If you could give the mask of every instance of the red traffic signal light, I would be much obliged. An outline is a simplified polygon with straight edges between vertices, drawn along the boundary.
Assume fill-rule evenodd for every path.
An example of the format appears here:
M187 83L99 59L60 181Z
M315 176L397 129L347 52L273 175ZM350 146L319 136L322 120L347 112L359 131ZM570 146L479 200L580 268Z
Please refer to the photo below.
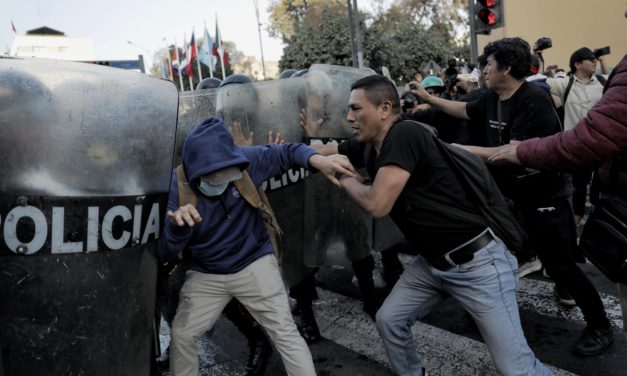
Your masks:
M492 29L503 26L503 0L476 0L474 7L474 17L475 33L489 34Z
M477 17L478 17L480 21L489 26L493 26L496 24L497 20L497 15L493 12L488 9L482 9L478 12ZM488 2L491 0L487 0Z
M483 7L490 8L491 8L497 5L498 0L480 0L478 1Z

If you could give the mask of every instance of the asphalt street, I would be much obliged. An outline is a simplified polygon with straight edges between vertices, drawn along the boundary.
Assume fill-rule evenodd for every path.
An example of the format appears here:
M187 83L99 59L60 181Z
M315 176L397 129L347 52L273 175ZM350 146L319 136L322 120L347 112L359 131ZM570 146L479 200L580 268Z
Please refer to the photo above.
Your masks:
M585 327L582 315L578 308L562 308L552 294L553 283L539 272L521 279L517 293L523 328L529 343L538 358L548 365L556 375L605 376L627 376L627 342L621 332L622 318L615 286L590 264L582 264L582 268L599 290L609 317L614 327L615 343L607 353L597 357L580 358L572 354L569 349L579 336ZM319 297L314 306L323 340L310 346L318 375L358 376L391 375L383 347L373 322L362 310L359 289L352 283L353 275L350 267L322 267L316 275ZM477 330L468 323L461 309L453 299L447 299L443 304L412 328L418 351L431 375L440 376L453 376L496 375L493 364ZM247 358L248 350L245 339L228 320L221 318L213 329L204 336L199 344L200 372L202 376L217 375L242 375ZM275 351L267 368L266 375L286 375L280 359ZM167 328L162 324L161 344L165 348L169 339ZM386 294L388 286L381 286L376 292L382 297ZM410 263L413 255L402 255L403 263ZM161 373L165 376L170 374L165 370Z

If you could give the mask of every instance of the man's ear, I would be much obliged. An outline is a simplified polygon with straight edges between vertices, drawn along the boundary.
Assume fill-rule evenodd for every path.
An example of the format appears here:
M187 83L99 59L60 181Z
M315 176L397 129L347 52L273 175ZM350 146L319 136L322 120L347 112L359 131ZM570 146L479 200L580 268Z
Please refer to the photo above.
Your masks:
M380 108L382 119L385 119L392 114L392 109L393 107L390 101L385 101L380 105L379 109Z

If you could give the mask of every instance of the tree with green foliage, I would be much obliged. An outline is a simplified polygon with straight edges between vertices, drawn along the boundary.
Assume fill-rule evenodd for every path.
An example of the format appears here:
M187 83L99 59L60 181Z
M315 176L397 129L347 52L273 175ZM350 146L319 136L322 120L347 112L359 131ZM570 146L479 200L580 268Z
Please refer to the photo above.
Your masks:
M443 66L449 58L469 59L468 38L459 37L460 33L466 29L467 14L465 0L397 0L387 9L379 8L377 14L373 15L360 11L360 31L363 38L364 58L368 66L379 72L382 66L388 67L393 78L399 82L407 82L425 63L432 60ZM286 45L283 55L279 63L281 69L294 68L306 68L315 63L322 63L352 66L352 59L347 5L346 1L296 0L276 0L269 6L270 18L270 31L276 36L282 37Z

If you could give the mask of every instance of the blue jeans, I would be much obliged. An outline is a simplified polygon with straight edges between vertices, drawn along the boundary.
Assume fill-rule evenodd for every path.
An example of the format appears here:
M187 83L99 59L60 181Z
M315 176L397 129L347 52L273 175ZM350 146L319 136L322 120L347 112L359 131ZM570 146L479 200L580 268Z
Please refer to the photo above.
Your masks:
M521 326L515 292L517 281L516 275L517 261L500 240L494 240L474 254L474 259L464 264L442 271L431 266L427 260L419 255L411 266L407 268L376 315L376 322L393 370L399 376L420 376L422 366L411 331L411 327L415 321L424 317L446 296L445 292L454 297L473 318L477 325L499 373L506 376L552 375L551 371L537 359L528 345Z

